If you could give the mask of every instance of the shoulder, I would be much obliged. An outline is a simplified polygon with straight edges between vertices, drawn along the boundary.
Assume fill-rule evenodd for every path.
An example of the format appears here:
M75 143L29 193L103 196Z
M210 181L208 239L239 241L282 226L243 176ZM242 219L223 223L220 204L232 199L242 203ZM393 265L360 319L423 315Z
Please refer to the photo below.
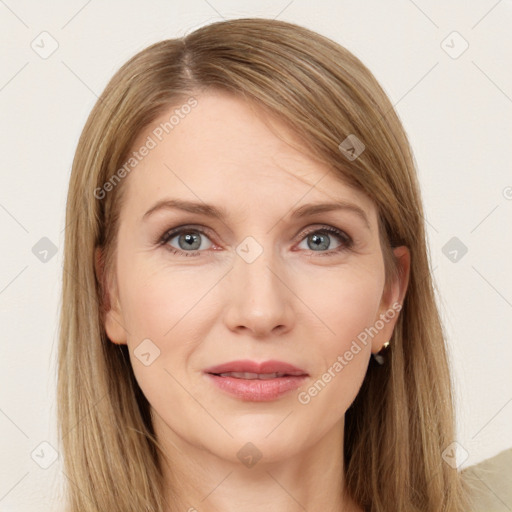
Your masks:
M509 482L512 482L512 447L491 458L487 459L480 463L469 467L463 470L461 475L471 494L472 503L474 512L510 512L512 509L512 487Z

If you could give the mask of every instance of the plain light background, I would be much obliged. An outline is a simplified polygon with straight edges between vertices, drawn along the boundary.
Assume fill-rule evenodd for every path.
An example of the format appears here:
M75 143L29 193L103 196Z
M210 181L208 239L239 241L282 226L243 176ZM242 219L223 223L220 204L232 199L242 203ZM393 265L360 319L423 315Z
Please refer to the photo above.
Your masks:
M384 87L403 122L413 148L425 204L432 268L448 338L457 402L457 462L467 467L512 446L512 269L512 150L512 5L510 1L482 0L445 2L401 0L383 1L230 0L72 1L37 2L0 0L0 42L2 47L0 74L1 138L0 225L2 241L0 279L1 356L0 361L0 511L46 512L58 510L57 494L64 478L58 454L59 442L56 432L55 364L60 293L65 202L71 165L78 138L94 102L116 70L135 53L158 40L183 36L198 27L224 18L265 17L298 23L340 42L364 62ZM48 247L50 240L57 252L42 256L40 247ZM57 44L54 54L46 55Z

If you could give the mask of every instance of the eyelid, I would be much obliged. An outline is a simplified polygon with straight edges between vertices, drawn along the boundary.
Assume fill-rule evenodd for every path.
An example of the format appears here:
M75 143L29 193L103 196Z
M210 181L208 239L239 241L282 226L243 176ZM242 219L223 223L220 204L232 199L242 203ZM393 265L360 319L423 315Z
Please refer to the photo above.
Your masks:
M182 224L184 225L179 225L172 228L166 230L161 237L159 237L160 240L168 237L172 237L174 235L179 234L183 231L188 230L193 231L197 231L201 233L210 235L213 231L211 229L205 226L197 224Z
M327 224L315 224L302 229L297 236L300 241L306 236L311 233L324 231L325 232L339 236L342 238L346 238L346 241L352 241L352 237L343 229Z
M160 244L165 245L168 241L184 232L191 231L196 231L200 234L208 237L213 244L215 236L212 236L212 230L202 225L184 224L171 228L167 230L158 238L156 242Z

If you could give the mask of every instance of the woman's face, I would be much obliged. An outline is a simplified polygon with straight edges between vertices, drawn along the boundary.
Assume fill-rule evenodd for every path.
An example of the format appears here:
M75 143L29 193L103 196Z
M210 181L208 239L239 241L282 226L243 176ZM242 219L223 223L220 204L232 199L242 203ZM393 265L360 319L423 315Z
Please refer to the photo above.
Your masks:
M156 434L179 448L201 449L222 458L242 462L248 456L273 461L301 453L325 438L338 439L343 430L345 413L360 389L372 351L376 353L391 336L405 288L403 282L384 290L384 269L375 205L364 194L344 184L334 172L288 145L276 133L290 141L294 136L274 119L272 131L259 110L223 92L196 95L197 103L193 108L172 107L141 134L134 146L139 161L121 185L126 187L118 234L115 277L109 280L110 305L104 326L111 341L128 345L135 377L152 407ZM177 123L164 125L177 108L182 113ZM406 265L407 251L402 248L395 251ZM239 361L222 369L214 367ZM318 207L327 204L341 207Z

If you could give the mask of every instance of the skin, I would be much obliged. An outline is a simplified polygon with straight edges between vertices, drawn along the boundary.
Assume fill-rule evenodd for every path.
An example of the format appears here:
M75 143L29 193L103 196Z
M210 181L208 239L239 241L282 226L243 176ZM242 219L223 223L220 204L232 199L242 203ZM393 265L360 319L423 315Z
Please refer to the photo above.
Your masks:
M299 403L298 392L306 390L344 354L364 328L371 326L396 303L402 303L407 288L410 254L405 246L393 251L404 272L401 277L384 290L384 263L378 235L376 206L365 194L350 187L318 161L291 146L301 144L278 120L264 116L262 111L226 93L211 92L194 95L199 103L125 178L125 200L121 209L115 273L107 278L110 307L104 323L111 342L128 345L134 373L151 406L155 430L173 468L164 475L179 510L218 511L361 511L343 492L343 437L345 413L360 389L372 352L376 354L391 337L398 313L348 362L308 404ZM289 361L310 374L302 388L271 402L248 402L223 393L203 376L206 367L238 359ZM177 210L159 210L144 220L143 215L163 198L176 198L223 206L230 216L225 221ZM292 220L289 213L303 204L341 200L357 205L366 213L369 229L358 215L346 209ZM169 246L186 252L183 233L162 244L157 243L166 231L182 225L205 228L207 235L198 235L201 245L193 257L171 253ZM352 237L354 246L331 255L322 254L346 243L333 234L324 235L325 246L318 248L310 240L323 226L334 226ZM264 250L251 264L237 254L236 248L250 235ZM159 348L161 354L147 367L133 354L144 338ZM250 441L263 457L249 469L236 455ZM140 147L155 127L169 119L172 108L141 133L133 147Z

